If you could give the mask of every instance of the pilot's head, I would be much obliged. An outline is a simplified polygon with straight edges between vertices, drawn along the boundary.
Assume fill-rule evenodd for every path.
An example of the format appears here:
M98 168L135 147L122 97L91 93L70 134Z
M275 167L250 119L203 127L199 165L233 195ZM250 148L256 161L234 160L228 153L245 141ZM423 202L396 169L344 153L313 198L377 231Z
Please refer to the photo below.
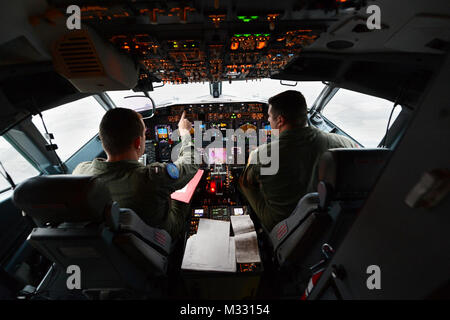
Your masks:
M130 109L120 108L116 108L110 110L104 115L100 124L99 135L103 145L103 147L108 156L108 160L136 160L145 153L145 124L140 114Z
M268 101L269 105L268 114L268 119L272 129L278 129L280 134L284 130L296 127L302 127L306 126L307 120L307 108L304 96L298 91L292 90L288 90L271 97Z

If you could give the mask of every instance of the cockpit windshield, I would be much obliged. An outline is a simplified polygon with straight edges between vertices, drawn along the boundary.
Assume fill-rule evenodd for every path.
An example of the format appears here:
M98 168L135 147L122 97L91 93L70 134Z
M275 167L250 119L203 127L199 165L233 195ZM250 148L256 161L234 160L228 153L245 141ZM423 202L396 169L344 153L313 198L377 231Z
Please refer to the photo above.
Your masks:
M178 85L176 84L166 84L161 87L155 86L154 91L149 92L150 97L154 100L156 107L161 107L173 104L184 103L182 104L209 102L227 102L250 101L259 101L266 102L271 97L281 92L292 89L298 90L302 92L306 100L309 108L313 104L315 100L319 95L324 86L322 82L317 81L311 82L300 82L293 86L283 85L279 80L269 79L262 79L257 81L236 81L231 83L227 82L222 82L222 95L218 98L213 98L210 94L209 83L195 83ZM107 92L117 107L130 108L137 111L143 111L152 108L151 102L147 99L132 98L126 99L124 97L139 95L140 93L129 90L127 91L111 91Z

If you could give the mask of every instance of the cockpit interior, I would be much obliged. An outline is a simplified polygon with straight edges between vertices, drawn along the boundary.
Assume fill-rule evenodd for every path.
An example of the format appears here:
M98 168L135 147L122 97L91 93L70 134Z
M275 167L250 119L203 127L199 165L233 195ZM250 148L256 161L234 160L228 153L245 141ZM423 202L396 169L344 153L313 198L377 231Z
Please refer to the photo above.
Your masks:
M447 0L423 1L353 0L281 0L277 1L219 0L164 1L160 0L19 0L0 3L0 300L226 299L231 300L392 300L450 299L450 209L450 90L450 8ZM104 112L119 107L132 109L140 113L145 124L145 152L139 160L143 165L172 163L173 153L181 139L174 135L183 112L193 125L190 133L200 156L199 175L189 197L190 212L182 241L173 241L166 231L146 224L131 210L117 206L104 184L90 177L77 177L71 174L80 163L106 157L97 129ZM346 137L359 147L347 150L331 149L323 154L317 168L319 186L302 197L293 213L268 231L259 222L252 207L240 191L239 182L254 146L249 139L237 147L235 132L260 132L253 140L258 146L276 140L268 118L269 97L286 90L303 91L307 104L308 126ZM233 223L244 216L253 223L258 260L232 260L230 271L225 266L185 268L186 258L195 245L214 239L198 234L209 220ZM231 229L235 254L239 233ZM205 138L204 133L211 128L217 133Z

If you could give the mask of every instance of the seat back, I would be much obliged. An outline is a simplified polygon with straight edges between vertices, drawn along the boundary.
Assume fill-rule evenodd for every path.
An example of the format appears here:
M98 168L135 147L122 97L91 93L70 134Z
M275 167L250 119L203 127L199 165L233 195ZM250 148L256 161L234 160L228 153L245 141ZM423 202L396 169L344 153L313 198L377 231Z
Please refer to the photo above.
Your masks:
M167 268L167 257L171 241L169 234L165 231L153 228L145 224L132 210L119 208L112 200L106 186L97 177L63 175L41 176L29 179L18 186L14 193L14 203L34 220L39 227L34 229L28 239L33 246L65 272L69 266L79 266L81 273L81 290L106 290L129 289L143 292L148 290L149 279L165 275Z
M299 202L297 206L290 216L276 225L271 232L270 236L276 261L279 266L285 266L291 264L304 264L310 252L319 252L318 256L313 254L313 260L320 256L320 248L324 242L332 242L332 245L337 246L352 224L359 210L373 187L385 164L390 153L387 149L339 149L328 150L321 157L318 170L319 176L318 192L305 195Z
M383 169L390 154L390 149L352 149L336 148L325 152L321 157L318 167L318 189L321 207L324 208L332 201L355 201L367 198L381 172Z

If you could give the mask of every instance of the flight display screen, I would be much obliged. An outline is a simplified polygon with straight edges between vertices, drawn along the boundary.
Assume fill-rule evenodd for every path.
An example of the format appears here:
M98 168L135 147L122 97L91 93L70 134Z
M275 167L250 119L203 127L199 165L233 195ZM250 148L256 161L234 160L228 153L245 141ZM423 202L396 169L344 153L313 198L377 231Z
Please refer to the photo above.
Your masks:
M229 217L227 207L216 207L211 209L211 217L212 219L221 220L229 220Z
M204 215L204 209L195 209L194 212L194 217L203 217Z
M157 130L158 138L161 139L167 139L168 137L168 132L167 128L158 128Z
M208 151L209 164L222 164L226 163L227 155L227 153L226 148L210 148Z
M238 127L245 132L247 132L247 130L252 130L257 131L258 127L257 126L257 122L244 122Z

